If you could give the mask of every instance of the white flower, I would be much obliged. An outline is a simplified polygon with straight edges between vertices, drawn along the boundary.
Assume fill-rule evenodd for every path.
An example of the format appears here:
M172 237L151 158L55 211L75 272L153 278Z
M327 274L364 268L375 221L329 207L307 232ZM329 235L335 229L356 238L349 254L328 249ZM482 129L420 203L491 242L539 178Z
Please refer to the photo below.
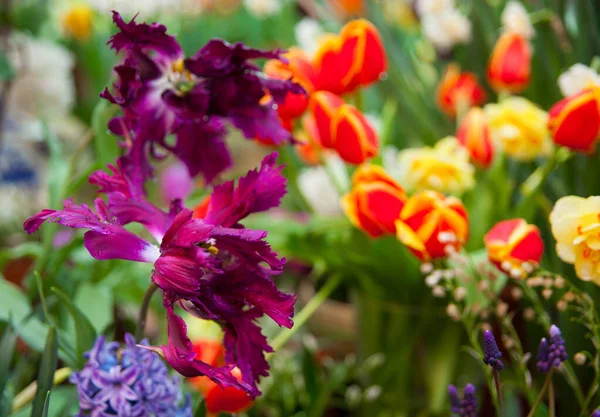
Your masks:
M308 54L313 55L317 50L319 46L319 39L325 34L321 26L317 20L311 18L305 17L296 24L294 28L295 38L298 46Z
M298 177L298 184L300 191L315 213L322 215L337 215L342 213L341 207L339 202L341 197L324 167L323 166L308 168L303 170Z
M572 66L558 77L558 85L562 93L566 97L568 97L576 94L585 88L590 85L600 85L600 75L593 69L583 64L577 63Z
M60 45L41 39L37 39L21 34L17 34L10 38L8 56L16 75L9 93L7 110L10 114L21 123L37 123L39 119L50 122L66 117L75 101L75 89L72 74L74 59L71 53Z
M501 19L504 31L509 32L517 33L527 39L531 39L535 35L535 31L532 25L525 7L519 1L509 1L507 4L502 13Z
M244 0L244 6L250 13L256 17L261 18L265 18L279 13L282 7L282 0Z
M416 9L419 16L423 18L433 14L438 14L455 8L454 0L418 0L416 4Z
M468 42L471 38L471 23L468 18L455 9L449 9L441 13L425 15L422 21L422 29L426 38L431 41L436 48L443 49L449 49L458 44Z

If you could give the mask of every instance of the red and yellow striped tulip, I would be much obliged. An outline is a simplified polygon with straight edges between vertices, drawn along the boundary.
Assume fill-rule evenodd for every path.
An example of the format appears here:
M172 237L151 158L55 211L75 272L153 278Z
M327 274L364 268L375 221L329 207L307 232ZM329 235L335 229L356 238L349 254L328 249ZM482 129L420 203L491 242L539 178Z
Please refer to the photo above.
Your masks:
M392 234L396 233L395 221L399 216L406 199L406 194L403 188L380 167L372 165L363 165L357 169L352 179L352 188L350 192L342 197L341 204L346 214L354 225L364 231L372 237L378 237L385 234Z
M487 71L488 79L492 87L498 92L504 92L517 93L522 91L529 85L531 74L531 61L532 53L529 41L520 34L513 32L504 32L497 41L494 48L489 62Z
M461 72L460 67L456 64L450 64L447 68L443 77L437 89L437 102L442 111L451 116L455 117L460 109L465 109L483 104L486 99L486 94L484 89L478 82L475 74L468 72Z
M397 238L408 247L411 252L422 261L446 257L451 251L455 251L461 248L467 240L469 227L468 216L463 204L457 197L447 197L435 191L425 191L414 195L407 200L395 223Z
M376 132L364 115L355 107L348 104L344 104L338 108L334 114L331 124L331 133L334 146L335 149L343 160L349 163L358 165L377 155L379 146Z
M339 35L331 35L324 37L317 51L313 62L316 73L315 89L328 91L341 95L352 91L361 86L367 86L377 81L387 68L387 59L382 40L375 26L367 20L359 19L346 24Z
M491 136L491 132L485 117L484 111L479 107L475 107L470 109L466 116L461 122L457 130L456 136L460 144L468 150L472 161L481 167L486 168L490 166L493 160L495 151Z
M526 263L532 268L540 262L544 251L544 243L539 230L535 225L529 224L522 218L500 221L485 235L484 240L490 262L497 266L502 271L509 274L514 277L523 277L532 270L527 271Z
M570 97L564 99L555 104L550 110L549 115L548 127L556 144L567 147L576 151L587 153L593 152L600 134L600 87L596 86L591 86Z
M343 99L335 94L325 91L318 91L311 95L309 106L309 110L314 119L319 138L320 144L325 148L333 149L334 145L331 130L332 120L337 109L344 104Z

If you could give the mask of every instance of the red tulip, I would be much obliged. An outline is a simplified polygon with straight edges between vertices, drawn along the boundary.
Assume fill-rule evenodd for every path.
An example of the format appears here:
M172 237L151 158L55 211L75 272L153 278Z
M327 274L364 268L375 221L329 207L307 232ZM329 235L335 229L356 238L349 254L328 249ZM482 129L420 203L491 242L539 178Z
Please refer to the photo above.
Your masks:
M395 221L398 217L404 205L406 198L405 190L380 167L373 165L363 165L357 169L352 179L352 190L342 198L342 205L346 214L354 225L364 231L372 237L376 237L386 234L392 234L396 233Z
M516 275L520 277L524 276L524 272L532 272L530 271L523 271L523 267L526 262L532 267L540 262L544 251L544 243L539 230L535 225L528 224L524 219L512 219L499 222L485 235L484 242L488 252L488 259L501 270L514 276Z
M366 20L358 19L346 24L339 35L330 35L324 38L314 58L314 67L316 71L316 81L315 85L317 90L324 90L341 95L352 91L361 86L367 86L377 81L387 68L387 59L381 38L375 26Z
M333 149L334 147L331 132L331 125L333 117L336 111L344 102L342 98L332 93L325 91L319 91L311 95L309 106L309 110L314 118L319 137L319 141L323 147Z
M348 104L344 104L337 109L332 120L331 127L331 133L335 149L343 160L352 164L361 164L366 160L377 155L379 146L376 132L364 115L355 107Z
M465 109L483 104L486 99L486 94L484 90L478 82L475 74L468 72L461 72L460 67L455 64L450 64L447 68L445 73L437 89L437 101L442 111L451 116L456 116L460 107Z
M548 126L555 143L581 152L590 153L594 151L598 139L600 135L600 87L596 86L590 86L579 93L573 96L564 99L555 104L551 109L549 113L549 117Z
M469 226L467 213L463 204L458 198L445 196L435 191L425 191L414 195L406 201L398 219L395 223L398 239L408 247L410 251L422 261L446 257L449 250L457 250L463 246L467 239Z
M521 35L513 32L505 32L497 41L492 53L488 66L487 72L490 83L495 90L499 92L503 91L507 92L516 93L523 91L529 83L531 74L531 47L528 40Z
M456 136L458 140L469 152L471 159L480 166L485 168L490 166L494 157L494 148L489 127L482 109L478 107L470 108L470 110L462 121L457 131Z

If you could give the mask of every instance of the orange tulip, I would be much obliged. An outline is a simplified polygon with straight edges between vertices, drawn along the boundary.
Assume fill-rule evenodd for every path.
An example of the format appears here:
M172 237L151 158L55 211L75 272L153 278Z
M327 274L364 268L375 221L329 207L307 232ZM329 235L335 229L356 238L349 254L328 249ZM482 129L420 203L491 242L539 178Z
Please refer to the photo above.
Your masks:
M591 86L575 95L564 99L555 104L550 110L549 115L548 127L555 143L572 149L578 151L589 153L593 152L600 134L600 87L596 86Z
M195 218L199 218L204 219L206 216L209 206L211 199L211 195L208 195L194 208L193 213L193 217Z
M377 81L387 68L387 59L381 38L375 26L366 20L358 19L346 24L339 35L331 35L324 37L314 58L314 66L316 73L316 89L329 91L341 95L352 91L361 86L367 86Z
M466 109L471 107L480 105L486 101L486 94L484 90L478 82L475 74L468 72L461 72L460 67L456 64L450 64L447 68L443 77L437 89L437 101L440 108L447 114L455 117L460 107Z
M489 127L482 109L478 107L473 107L467 114L461 123L457 130L456 136L460 144L464 146L469 152L471 160L482 167L486 168L490 166L494 157L494 148Z
M331 123L334 115L337 109L344 104L343 99L332 93L325 91L318 91L310 96L309 110L314 118L316 127L319 137L320 144L325 148L334 148L331 132Z
M521 35L513 32L505 32L497 41L493 50L488 66L487 73L490 83L495 90L499 92L503 91L507 92L516 93L523 91L529 83L531 74L531 47L528 40Z
M342 197L341 204L346 214L354 225L364 231L372 237L376 237L386 234L394 234L396 230L395 221L398 217L404 205L406 198L406 194L403 188L380 167L372 165L363 165L357 169L352 180L352 188L350 192Z
M397 238L409 248L413 254L423 261L428 261L432 259L446 257L450 250L457 250L463 246L467 239L469 226L466 210L461 201L454 197L447 197L435 191L425 191L414 195L407 200L400 214L399 218L395 223L397 234Z
M217 416L220 412L235 413L240 413L246 411L252 406L253 402L250 396L244 391L240 389L232 387L221 388L206 376L202 376L189 379L190 384L204 395L206 407L210 416ZM196 358L213 366L222 366L224 362L225 349L220 342L211 340L201 340L194 343L194 350L196 353ZM237 367L232 370L232 375L241 381L241 373Z
M544 250L544 244L538 228L534 225L529 224L523 219L512 219L499 222L485 235L484 242L488 252L488 257L491 262L504 272L509 273L515 277L520 277L524 276L527 268L524 264L529 264L531 268L539 263L542 257Z
M377 136L373 128L364 115L355 107L348 104L344 104L337 109L332 120L331 127L331 133L335 148L341 158L345 161L352 164L361 164L367 159L376 156L378 152L378 141Z
M270 60L266 62L264 69L265 74L273 78L291 80L299 84L306 90L307 94L297 94L289 92L287 94L284 103L278 105L277 111L281 119L286 120L292 120L303 114L308 105L308 96L314 89L315 73L309 58L303 51L297 48L291 48L282 56L288 61L286 62L276 59Z

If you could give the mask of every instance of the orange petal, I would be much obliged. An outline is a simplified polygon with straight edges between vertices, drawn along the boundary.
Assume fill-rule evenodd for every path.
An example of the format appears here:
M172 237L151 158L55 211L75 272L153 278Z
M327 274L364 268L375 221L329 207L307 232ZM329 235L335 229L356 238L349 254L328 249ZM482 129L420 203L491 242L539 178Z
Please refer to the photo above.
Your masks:
M515 93L523 91L529 83L531 74L531 48L527 39L516 33L512 32L505 32L497 41L492 53L488 66L487 72L490 83L497 92L504 91Z
M478 107L472 107L469 111L461 123L457 131L456 136L458 140L469 152L471 159L480 166L486 168L490 166L494 157L494 149L491 137L491 133L482 109Z

